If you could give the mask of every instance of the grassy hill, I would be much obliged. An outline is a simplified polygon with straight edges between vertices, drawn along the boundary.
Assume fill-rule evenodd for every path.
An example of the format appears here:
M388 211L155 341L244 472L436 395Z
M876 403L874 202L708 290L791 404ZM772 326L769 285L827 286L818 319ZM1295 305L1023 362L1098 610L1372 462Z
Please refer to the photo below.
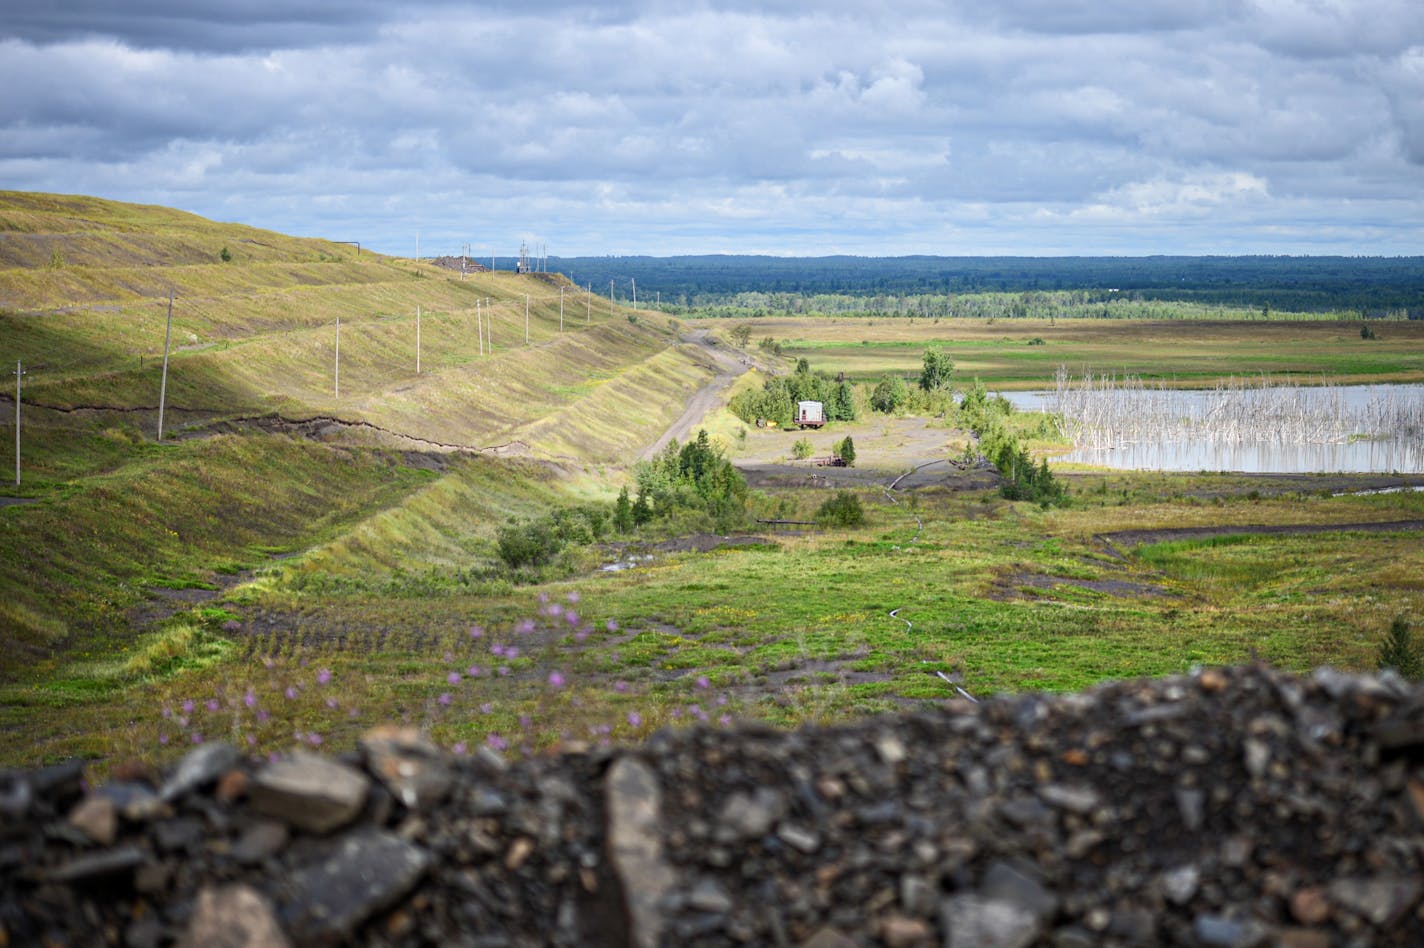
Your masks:
M686 390L714 373L699 347L683 346L665 318L630 315L552 275L461 274L324 240L297 238L175 211L86 197L0 192L0 366L24 362L22 484L5 492L32 503L7 507L0 522L0 680L33 663L114 644L152 588L213 585L223 573L261 565L274 550L301 550L374 517L392 555L391 513L412 504L411 524L435 516L444 542L467 550L512 511L545 504L572 482L535 463L516 464L471 455L490 446L533 459L611 463L652 442L683 409ZM168 294L174 297L165 444L154 444ZM460 454L449 462L411 457L410 451ZM334 386L337 318L340 322L340 395ZM417 310L420 324L420 373L416 371ZM14 418L10 393L2 417ZM396 532L423 532L405 522Z

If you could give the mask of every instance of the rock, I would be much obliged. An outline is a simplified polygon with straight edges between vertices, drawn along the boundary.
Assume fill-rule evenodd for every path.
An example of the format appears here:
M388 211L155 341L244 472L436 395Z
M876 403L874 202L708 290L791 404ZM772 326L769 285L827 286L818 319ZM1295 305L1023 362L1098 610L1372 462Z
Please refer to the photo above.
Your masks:
M727 913L734 907L734 903L721 886L713 879L703 878L687 893L687 904L701 911L717 913Z
M720 822L733 832L736 838L749 839L767 835L785 808L780 795L770 788L760 787L751 795L740 792L733 793L727 800L720 813Z
M1323 923L1330 917L1331 908L1324 888L1316 886L1299 889L1290 897L1290 911L1293 918L1298 922L1305 925L1318 925Z
M325 833L351 822L361 811L366 801L369 784L368 778L346 765L298 750L290 757L271 764L257 774L249 789L250 803L257 812L282 820L292 826L315 833Z
M1252 920L1240 920L1224 916L1203 914L1195 918L1193 924L1193 933L1201 944L1209 946L1220 946L1220 948L1253 948L1264 941L1268 933L1260 924Z
M941 918L945 935L944 948L1026 948L1037 939L1043 928L1035 912L1011 901L989 898L976 894L964 894L951 897L942 903Z
M1319 930L1295 928L1283 930L1277 933L1272 948L1331 948L1332 942L1329 933Z
M986 872L981 890L982 894L990 899L1011 903L1031 915L1041 923L1049 921L1057 913L1059 898L1026 872L1003 861L996 861Z
M1194 833L1201 829L1203 824L1206 795L1198 788L1177 788L1174 794L1182 824L1188 832Z
M888 948L914 948L928 943L931 937L930 927L924 920L896 914L891 914L881 919L879 925L880 938Z
M903 762L907 758L908 753L902 740L892 732L883 732L875 738L875 749L882 762L889 766L895 766Z
M255 865L279 853L287 844L289 833L285 824L273 821L260 821L247 828L234 845L231 853L234 859L243 864Z
M110 799L115 805L120 816L131 823L144 823L173 816L173 808L161 799L153 789L144 783L128 782L113 782L99 789L98 794Z
M1039 797L1052 806L1080 815L1087 814L1099 805L1100 797L1095 789L1085 786L1073 786L1062 784L1047 784L1038 788Z
M67 883L85 881L114 876L131 875L134 869L146 862L149 856L137 846L125 846L71 860L46 872L43 876L50 881Z
M1328 890L1331 901L1347 910L1363 917L1377 927L1389 928L1401 919L1418 901L1421 893L1421 884L1418 878L1382 876L1370 878L1346 878L1333 881Z
M860 948L855 941L836 928L829 926L825 926L820 928L807 939L801 943L801 948Z
M241 758L235 747L222 742L212 742L201 745L185 755L159 791L158 795L161 800L170 803L192 791L217 781L220 776L237 765Z
M219 888L206 887L199 893L185 935L179 943L180 948L285 948L291 944L279 925L269 901L251 887L240 883Z
M296 943L331 945L347 940L364 920L393 906L413 888L427 870L430 859L425 851L387 832L367 829L354 832L339 841L333 853L324 860L297 871L291 881L292 896L282 905L281 916L285 928Z
M664 924L660 903L674 884L673 872L664 860L661 827L662 796L658 778L649 766L634 756L622 756L611 766L606 780L607 834L612 863L620 881L630 926L630 943L641 948L655 948L662 943Z
M112 845L116 838L118 827L118 813L113 801L103 796L91 795L82 800L69 815L69 822L92 841L104 846Z
M1189 902L1198 890L1201 874L1199 868L1193 864L1188 864L1163 874L1161 878L1162 891L1168 900L1178 905L1184 905Z
M383 725L372 729L363 736L360 743L367 760L367 767L386 787L397 800L410 809L421 810L437 804L445 798L451 786L451 774L445 755L414 727Z
M777 836L793 848L803 853L810 854L816 852L820 845L820 839L816 834L794 824L783 823L777 830Z

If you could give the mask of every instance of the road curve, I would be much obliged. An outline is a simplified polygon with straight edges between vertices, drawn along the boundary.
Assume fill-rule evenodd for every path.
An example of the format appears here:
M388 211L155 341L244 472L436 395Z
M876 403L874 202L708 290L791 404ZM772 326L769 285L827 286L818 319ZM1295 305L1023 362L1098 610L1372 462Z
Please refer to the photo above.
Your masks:
M693 395L683 413L659 438L640 455L640 459L645 460L652 458L674 439L684 441L689 438L694 427L714 408L719 404L727 387L750 368L750 363L732 351L718 346L710 338L710 330L697 328L683 337L683 342L701 345L706 354L719 369L718 374Z

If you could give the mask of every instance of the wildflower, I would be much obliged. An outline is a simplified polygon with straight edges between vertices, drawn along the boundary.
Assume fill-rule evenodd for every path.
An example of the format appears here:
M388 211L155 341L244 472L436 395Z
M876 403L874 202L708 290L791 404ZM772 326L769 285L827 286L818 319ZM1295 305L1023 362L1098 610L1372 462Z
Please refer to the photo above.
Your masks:
M273 659L269 656L264 656L263 660L263 664L266 669L271 670L275 664Z
M506 750L508 746L506 741L497 733L490 733L486 739L486 744L493 749L497 751L502 751Z
M638 728L642 726L643 720L640 714L634 710L627 713L627 721L630 726L634 728Z
M478 625L472 625L468 632L470 639L475 640L482 638L484 631L482 627Z
M509 676L511 673L511 669L507 666L500 666L497 673L501 676Z
M326 668L322 668L317 675L317 682L323 685L328 684L332 678L332 674L330 670Z
M297 697L298 692L295 686L288 686L284 692L285 697L290 700Z
M504 655L504 646L499 643L495 643L490 646L490 651L493 655L500 656Z
M619 628L619 624L616 620L610 619L605 623L605 627L608 632L617 632Z
M569 592L566 597L566 600L570 603L578 603L581 597L578 591L574 590Z
M719 707L724 706L728 703L728 699L725 694L721 694L716 697L716 703Z
M575 641L581 643L585 641L588 637L588 630L581 629L575 633Z
M511 646L505 649L504 657L511 660L517 658L519 655L520 651L517 647Z
M334 697L327 698L325 703L327 708L333 710L337 708L339 704L338 700Z
M728 714L723 714L718 719L719 723L724 727L730 726L732 723L732 719Z
M461 682L462 678L461 674L456 671L451 671L447 677L447 682L452 686L457 685Z
M203 740L202 736L199 732L195 731L191 735L191 743L195 745L201 744Z
M521 728L526 730L530 728L533 722L529 715L525 714L520 716L519 721Z
M319 733L315 732L311 732L308 736L308 742L313 746L319 746L323 743L323 739Z
M626 693L629 689L628 682L621 680L615 682L614 687L615 692L622 693Z
M482 669L477 665L472 665L467 668L466 672L469 677L479 677L482 673Z
M443 653L443 660L446 662L452 662L454 658L453 652L448 650Z
M195 703L190 699L185 699L182 703L181 707L185 715L191 715L195 708Z
M158 743L162 746L166 746L169 741L169 736L165 733L160 733L158 737Z
M166 705L164 705L161 711L161 716L166 719L170 718L172 715L172 710Z
M264 709L259 709L257 712L256 719L259 724L267 722L270 718L269 712Z
M528 634L534 631L536 626L533 620L529 619L523 619L515 627L517 633L522 634Z
M442 706L449 706L453 697L447 692L444 693L441 693L437 699L438 703Z
M467 754L468 749L465 742L461 741L456 743L452 746L452 751L455 755L460 756Z
M703 690L710 688L710 680L705 676L699 676L696 680L696 688Z
M565 613L565 620L569 626L577 626L581 620L579 616L576 612L570 610Z
M206 703L206 707L209 712L217 712L220 708L220 702L216 699L209 699Z
M257 698L253 689L249 687L246 691L243 700L245 706L250 709L255 707L257 703Z
M554 689L562 688L565 683L564 675L557 671L552 671L548 677L548 684Z
M245 736L245 741L249 747L255 746L256 742L256 736L248 732Z
M493 707L492 703L486 702L480 705L479 708L480 712L487 715L493 713Z

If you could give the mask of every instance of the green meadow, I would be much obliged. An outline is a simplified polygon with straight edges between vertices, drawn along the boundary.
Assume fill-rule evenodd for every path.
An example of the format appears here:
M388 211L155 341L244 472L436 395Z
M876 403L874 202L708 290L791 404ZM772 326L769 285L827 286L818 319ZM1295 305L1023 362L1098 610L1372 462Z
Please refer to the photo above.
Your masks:
M264 755L300 744L345 748L377 721L412 721L459 750L483 743L529 753L569 742L638 741L658 728L758 718L783 726L931 706L957 694L1081 687L1107 678L1165 674L1256 657L1290 669L1374 667L1378 640L1395 616L1424 616L1424 543L1409 525L1366 534L1340 525L1424 521L1424 493L1331 496L1397 479L1062 471L1072 503L1053 510L1003 499L984 476L950 469L889 492L897 477L966 443L953 418L863 416L813 434L817 451L850 434L859 447L856 467L838 484L784 461L797 434L754 429L717 407L702 422L733 462L781 472L752 485L751 517L807 522L835 488L853 490L867 513L863 526L829 529L752 523L728 543L693 517L571 545L540 571L511 572L498 553L502 525L574 506L609 508L640 455L718 373L704 346L682 341L689 323L588 299L556 275L458 274L349 247L88 198L0 193L0 365L25 361L21 485L0 490L0 762L22 766L67 757L171 759L196 740L224 739ZM806 357L819 369L861 380L917 372L924 346L939 342L956 362L956 384L978 377L995 386L1047 385L1059 365L1196 382L1260 373L1417 381L1424 377L1424 336L1410 323L1381 322L1373 342L1349 324L1314 322L957 321L754 319L749 371L724 397ZM155 443L158 375L170 287L175 296L165 441ZM1113 540L1117 533L1208 526L1211 536ZM1319 532L1244 536L1232 526L1319 526ZM333 387L335 317L342 317L340 396ZM9 401L0 468L14 461ZM421 309L421 372L414 371L416 307ZM768 335L784 344L780 360L755 346ZM1042 418L1015 418L1025 436L1045 430ZM727 324L697 321L730 347ZM479 337L492 311L494 351Z

